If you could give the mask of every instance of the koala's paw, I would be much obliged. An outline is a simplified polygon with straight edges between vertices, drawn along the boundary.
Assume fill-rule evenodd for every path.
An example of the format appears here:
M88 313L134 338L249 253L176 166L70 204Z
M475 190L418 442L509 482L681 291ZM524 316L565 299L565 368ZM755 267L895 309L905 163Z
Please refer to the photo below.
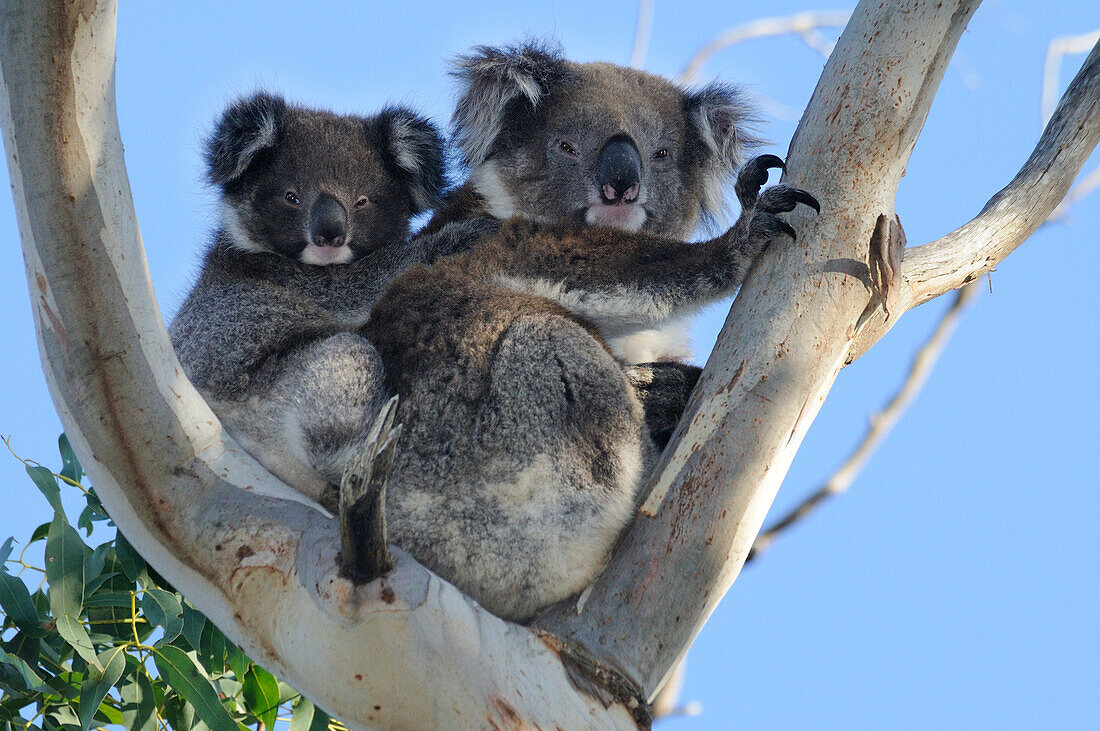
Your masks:
M741 169L735 187L735 191L742 207L739 247L740 253L754 260L765 251L770 242L781 235L787 235L794 239L798 239L795 230L776 214L790 212L800 203L808 206L820 213L820 204L809 192L783 184L773 186L761 192L762 187L767 181L769 168L785 168L784 162L776 155L762 155L751 159Z

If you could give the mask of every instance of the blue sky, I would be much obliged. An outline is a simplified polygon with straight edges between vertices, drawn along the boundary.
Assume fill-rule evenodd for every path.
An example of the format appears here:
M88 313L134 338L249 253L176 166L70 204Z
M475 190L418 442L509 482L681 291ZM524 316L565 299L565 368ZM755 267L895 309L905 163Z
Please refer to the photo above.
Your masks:
M850 491L783 537L738 579L691 651L684 699L702 702L703 716L666 722L665 728L1080 727L1094 724L1100 673L1100 479L1097 475L1100 401L1097 272L1100 260L1100 191L1077 205L1066 220L1045 226L999 267L963 322L920 398ZM506 43L528 35L555 35L573 59L628 61L637 13L632 3L542 2L419 3L123 3L119 16L117 94L128 167L156 291L167 318L176 310L191 281L214 214L213 198L201 183L199 140L227 99L261 85L302 103L365 113L399 100L445 123L454 100L444 60L476 43ZM1040 10L1025 0L986 0L961 41L899 189L897 207L911 244L928 242L965 222L1016 173L1040 133L1040 92L1044 54L1051 38L1100 28L1100 4L1056 0ZM842 373L780 491L773 516L812 489L840 463L874 412L896 387L912 353L949 302L943 298L909 313L869 354ZM0 201L0 288L3 303L0 429L22 456L54 464L59 426L39 365L12 204ZM771 152L783 154L824 61L795 37L748 41L715 57L700 77L742 82L769 100ZM646 70L675 75L694 51L719 31L754 18L839 7L808 2L674 3L657 0ZM0 453L0 536L25 537L49 512L16 461ZM725 309L718 306L701 317L694 333L701 358L709 350ZM1063 86L1084 58L1067 58Z

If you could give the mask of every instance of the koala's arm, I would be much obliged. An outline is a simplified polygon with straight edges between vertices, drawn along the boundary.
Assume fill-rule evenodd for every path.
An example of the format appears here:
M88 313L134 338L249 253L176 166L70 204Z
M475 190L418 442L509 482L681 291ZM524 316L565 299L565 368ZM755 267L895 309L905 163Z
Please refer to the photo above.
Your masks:
M263 374L299 347L344 330L329 315L304 299L276 287L261 288L204 282L200 281L168 329L178 357L192 383L208 396L226 400L239 400L247 397L263 378Z
M498 220L488 217L480 217L467 220L455 220L430 230L426 229L419 232L411 239L408 249L416 263L432 264L439 259L466 252L482 240L498 231L500 224Z
M549 226L515 220L505 222L495 236L488 236L490 243L471 253L472 258L484 260L484 276L498 285L547 297L608 333L650 326L687 313L710 302L733 294L770 242L784 234L794 237L794 230L775 214L792 211L799 202L818 209L817 201L808 193L782 184L757 193L767 176L767 167L774 167L774 156L761 156L747 163L737 183L744 211L730 230L708 242L688 243L601 227Z

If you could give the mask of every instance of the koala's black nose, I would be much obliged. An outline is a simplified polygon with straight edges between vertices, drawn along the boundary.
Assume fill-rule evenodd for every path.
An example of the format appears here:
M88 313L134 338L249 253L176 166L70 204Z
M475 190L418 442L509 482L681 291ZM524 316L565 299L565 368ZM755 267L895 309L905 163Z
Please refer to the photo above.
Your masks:
M609 140L601 150L598 161L598 181L602 198L604 204L633 203L638 199L641 173L641 160L637 149L628 136L620 135Z
M322 193L311 210L310 227L310 239L313 244L318 246L341 247L345 242L347 231L347 212L340 202L330 195Z

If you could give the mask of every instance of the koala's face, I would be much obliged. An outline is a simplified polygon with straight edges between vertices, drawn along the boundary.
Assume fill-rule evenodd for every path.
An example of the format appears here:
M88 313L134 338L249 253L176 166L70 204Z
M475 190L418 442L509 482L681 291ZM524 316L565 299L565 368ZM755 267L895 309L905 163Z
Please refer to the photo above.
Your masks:
M743 148L755 142L744 129L752 119L736 88L715 85L694 93L685 91L662 77L607 63L576 64L531 45L518 49L481 49L460 61L456 74L469 83L455 114L457 135L471 169L470 179L496 217L516 215L543 221L582 220L589 223L686 239L702 214L722 215L724 207L724 186L731 180Z
M339 116L326 112L287 107L279 98L261 94L230 107L206 146L211 181L222 189L223 223L236 248L248 251L271 252L312 265L345 264L381 247L401 242L407 237L409 217L431 204L442 185L442 145L432 125L403 110L389 109L374 117Z

